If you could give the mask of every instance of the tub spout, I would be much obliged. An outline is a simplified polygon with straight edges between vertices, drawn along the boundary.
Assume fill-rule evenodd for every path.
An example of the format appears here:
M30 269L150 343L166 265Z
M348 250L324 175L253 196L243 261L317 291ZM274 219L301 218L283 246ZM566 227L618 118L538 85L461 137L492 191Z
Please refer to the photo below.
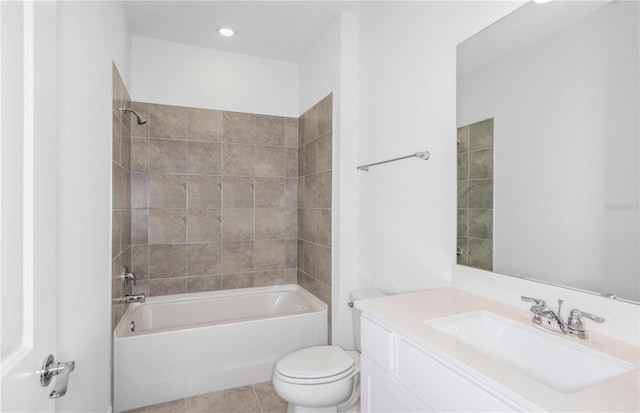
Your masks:
M144 303L146 299L146 297L144 293L140 293L142 294L132 295L126 295L122 297L115 299L116 303L133 303L135 302Z

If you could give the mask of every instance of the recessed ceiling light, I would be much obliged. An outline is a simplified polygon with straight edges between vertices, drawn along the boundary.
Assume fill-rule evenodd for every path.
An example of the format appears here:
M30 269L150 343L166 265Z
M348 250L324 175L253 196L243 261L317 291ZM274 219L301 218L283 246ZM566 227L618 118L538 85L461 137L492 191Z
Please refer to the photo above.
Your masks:
M228 26L219 26L217 29L219 34L224 37L231 37L235 35L235 30L232 28Z

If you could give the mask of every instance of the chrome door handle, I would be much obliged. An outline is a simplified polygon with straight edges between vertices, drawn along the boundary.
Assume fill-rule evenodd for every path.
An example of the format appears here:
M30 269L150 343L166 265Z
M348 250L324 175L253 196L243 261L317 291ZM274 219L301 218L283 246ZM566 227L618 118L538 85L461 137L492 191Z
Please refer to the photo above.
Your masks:
M56 363L53 355L49 355L45 360L41 371L40 372L40 382L42 387L47 387L50 383L53 376L61 376L56 379L56 384L54 390L50 393L49 398L53 399L62 397L66 394L68 385L69 375L75 368L75 361L61 362Z

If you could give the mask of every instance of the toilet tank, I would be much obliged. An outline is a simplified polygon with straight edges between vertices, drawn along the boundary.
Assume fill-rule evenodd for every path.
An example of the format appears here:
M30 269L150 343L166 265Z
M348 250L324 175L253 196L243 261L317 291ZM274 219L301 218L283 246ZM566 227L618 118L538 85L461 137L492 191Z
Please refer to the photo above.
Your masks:
M375 289L363 289L351 291L349 296L352 303L359 300L388 296L387 294ZM355 345L357 350L361 352L360 327L360 321L361 311L354 306L352 308L352 317L354 336Z

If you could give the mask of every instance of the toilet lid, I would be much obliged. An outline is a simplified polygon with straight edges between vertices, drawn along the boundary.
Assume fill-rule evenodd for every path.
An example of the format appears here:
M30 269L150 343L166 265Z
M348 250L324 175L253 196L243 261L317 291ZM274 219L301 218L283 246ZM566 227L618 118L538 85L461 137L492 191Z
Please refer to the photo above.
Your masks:
M354 368L355 361L338 346L316 346L295 351L280 359L276 365L276 371L282 375L294 378L310 379L335 376Z

